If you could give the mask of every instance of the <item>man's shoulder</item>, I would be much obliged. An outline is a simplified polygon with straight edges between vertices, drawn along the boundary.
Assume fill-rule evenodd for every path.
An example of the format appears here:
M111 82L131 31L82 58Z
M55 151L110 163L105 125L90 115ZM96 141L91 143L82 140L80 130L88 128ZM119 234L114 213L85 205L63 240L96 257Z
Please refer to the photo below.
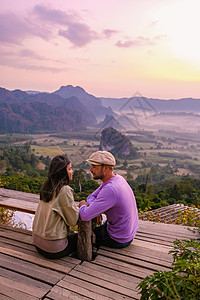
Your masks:
M125 178L122 176L118 174L116 174L114 178L113 176L113 180L112 183L114 184L118 184L120 182L124 182L125 181L126 182Z
M107 184L105 184L104 188L113 190L114 191L118 190L118 187L119 189L121 185L120 184L126 180L120 175L116 174L112 179L107 182Z

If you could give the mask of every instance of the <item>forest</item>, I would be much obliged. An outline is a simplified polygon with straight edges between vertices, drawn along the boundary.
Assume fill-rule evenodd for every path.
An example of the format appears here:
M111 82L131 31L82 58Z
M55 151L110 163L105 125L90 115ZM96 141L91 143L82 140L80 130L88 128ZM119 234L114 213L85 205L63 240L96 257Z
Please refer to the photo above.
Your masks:
M137 204L139 210L144 210L150 206L152 210L158 208L176 203L181 203L189 206L194 205L200 208L200 179L189 175L176 175L176 171L173 167L173 163L169 164L164 167L160 167L159 165L149 166L143 164L142 167L148 167L148 174L138 175L134 180L132 174L133 167L128 167L127 161L124 161L122 166L116 166L116 174L122 167L126 171L125 176L135 195ZM10 189L38 194L42 185L45 182L50 161L50 156L36 156L31 150L31 146L29 142L25 142L21 147L9 147L3 150L0 156L0 185L5 188ZM74 171L73 180L70 184L74 190L75 200L78 201L84 199L98 187L100 183L93 180L89 171L82 168L75 168ZM46 167L42 170L39 167L40 162Z

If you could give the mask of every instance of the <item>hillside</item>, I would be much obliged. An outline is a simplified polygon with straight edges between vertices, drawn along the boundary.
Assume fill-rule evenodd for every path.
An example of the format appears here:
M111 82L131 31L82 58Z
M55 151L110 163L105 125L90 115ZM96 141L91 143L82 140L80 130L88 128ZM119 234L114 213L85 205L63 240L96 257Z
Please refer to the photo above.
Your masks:
M94 126L97 122L95 116L81 103L77 97L72 97L65 99L58 95L46 93L28 94L20 90L10 91L0 87L0 115L1 119L0 122L1 126L0 133L14 132L18 132L22 133L26 132L33 133L40 131L41 132L51 131L55 132L61 130L74 131L83 129L87 126Z
M71 85L69 85L65 86L60 87L60 89L54 92L54 94L62 96L64 98L68 98L72 96L73 96L77 97L84 106L94 114L96 118L100 118L100 119L104 118L106 114L112 115L114 114L111 108L103 106L102 103L101 99L96 97L92 95L87 93L84 89L78 86L74 87Z
M84 129L83 121L81 115L78 111L73 110L68 107L58 106L52 106L47 104L43 102L32 102L28 103L23 103L19 104L11 103L12 104L4 103L0 103L0 133L29 133L46 132L69 131L74 131Z

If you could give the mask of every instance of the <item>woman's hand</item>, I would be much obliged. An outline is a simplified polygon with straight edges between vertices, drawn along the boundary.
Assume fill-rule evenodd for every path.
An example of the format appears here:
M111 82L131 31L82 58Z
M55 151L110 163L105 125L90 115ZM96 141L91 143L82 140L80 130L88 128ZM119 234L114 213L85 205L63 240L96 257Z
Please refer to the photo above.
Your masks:
M96 217L97 219L97 225L102 225L102 215L100 214Z
M88 206L88 204L85 200L81 200L83 201L80 201L78 207L79 205L79 209L82 205L84 205Z

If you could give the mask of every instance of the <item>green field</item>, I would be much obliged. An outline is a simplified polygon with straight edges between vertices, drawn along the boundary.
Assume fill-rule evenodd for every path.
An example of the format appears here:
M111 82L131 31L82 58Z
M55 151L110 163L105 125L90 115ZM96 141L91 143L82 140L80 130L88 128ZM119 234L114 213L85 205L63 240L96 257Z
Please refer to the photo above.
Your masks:
M133 177L137 176L139 174L147 172L149 167L154 165L165 166L169 164L173 165L174 168L177 168L177 174L191 174L199 176L200 172L200 145L199 132L188 133L173 131L162 130L155 131L141 131L127 132L127 136L135 148L136 146L141 156L136 159L127 160L127 166L123 169L123 164L126 158L120 158L116 167L119 171L121 173L125 174L127 170L130 166ZM100 141L100 131L94 128L83 132L76 132L51 134L19 135L20 134L4 135L0 135L0 144L2 147L17 146L15 147L22 146L25 142L30 141L32 152L39 157L42 156L48 156L51 158L56 155L64 153L68 155L74 166L79 165L87 159L91 153L99 149ZM146 166L144 169L144 163Z

